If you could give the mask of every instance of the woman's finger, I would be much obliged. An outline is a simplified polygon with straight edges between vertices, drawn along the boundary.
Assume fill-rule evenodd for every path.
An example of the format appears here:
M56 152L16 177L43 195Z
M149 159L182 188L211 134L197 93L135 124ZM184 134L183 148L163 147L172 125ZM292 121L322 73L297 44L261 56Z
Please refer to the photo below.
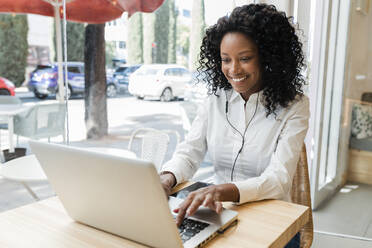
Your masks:
M187 215L189 216L193 215L202 203L203 203L204 199L205 196L203 194L199 194L201 195L196 196L193 200L191 204L189 205L187 210L186 211Z
M223 208L223 206L221 202L217 201L215 201L215 204L216 208L215 209L216 213L220 214L222 212Z
M179 226L182 222L185 217L186 213L186 209L187 210L189 206L192 202L196 194L190 193L186 199L182 202L178 208L173 211L177 210L178 216L177 214L176 221L177 225Z

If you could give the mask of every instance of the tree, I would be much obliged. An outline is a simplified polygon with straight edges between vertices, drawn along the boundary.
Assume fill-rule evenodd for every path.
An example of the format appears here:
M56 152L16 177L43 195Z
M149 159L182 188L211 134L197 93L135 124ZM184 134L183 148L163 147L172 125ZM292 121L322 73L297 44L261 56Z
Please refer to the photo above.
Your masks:
M190 42L190 29L187 25L181 24L180 24L177 29L177 48L180 52L181 54L182 55L177 57L177 63L185 65L187 68L188 66L188 61Z
M105 41L105 58L107 65L109 68L113 68L114 67L112 61L115 57L115 41Z
M85 35L85 48L84 52L85 72L85 121L87 132L87 139L94 139L101 138L108 133L107 107L106 90L106 80L105 57L105 41L104 34L105 24L90 24L86 26Z
M168 63L176 63L176 53L177 33L177 14L175 6L175 0L170 0L168 1L169 5L169 24L168 49Z
M154 27L155 23L155 14L153 13L144 13L142 14L143 18L143 55L144 63L149 64L153 63L153 49L155 52L155 45L156 47L155 40L155 31Z
M25 79L25 71L27 63L28 47L27 34L28 36L28 23L26 15L22 15L0 14L0 75L14 82L16 86L21 86Z
M127 41L128 59L128 63L133 64L139 64L143 63L143 28L142 13L137 12L130 17L128 23L128 34Z
M83 61L84 59L84 46L85 38L84 36L85 28L84 24L81 23L67 22L66 26L67 38L67 60L70 61Z
M206 28L204 13L205 13L204 6L204 0L193 0L192 11L192 24L190 42L190 55L189 66L190 70L195 71L198 65L198 61L200 49L200 46L202 42L202 40L205 34L205 26Z
M85 39L84 35L85 31L85 25L81 23L78 23L67 21L66 25L67 41L67 61L83 61L84 59L84 45ZM56 39L55 25L53 25L54 29L54 39L53 39L55 51L55 61L58 59L56 58L57 54ZM63 39L62 42L62 46L64 42L64 40Z
M155 33L154 38L155 36L155 46L154 55L153 53L154 61L152 62L159 63L163 63L163 64L168 62L168 47L169 25L169 13L170 15L169 6L169 0L165 0L161 7L155 11L155 21L154 25Z

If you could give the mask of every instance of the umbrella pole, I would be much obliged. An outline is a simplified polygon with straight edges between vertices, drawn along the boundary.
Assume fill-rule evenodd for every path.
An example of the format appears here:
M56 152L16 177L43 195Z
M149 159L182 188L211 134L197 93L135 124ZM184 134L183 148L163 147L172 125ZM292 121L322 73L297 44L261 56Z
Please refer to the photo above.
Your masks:
M56 38L57 52L58 72L58 88L59 100L62 104L64 101L64 95L65 93L63 79L62 57L62 46L61 27L61 23L59 11L59 6L57 5L55 6L54 7L55 18Z

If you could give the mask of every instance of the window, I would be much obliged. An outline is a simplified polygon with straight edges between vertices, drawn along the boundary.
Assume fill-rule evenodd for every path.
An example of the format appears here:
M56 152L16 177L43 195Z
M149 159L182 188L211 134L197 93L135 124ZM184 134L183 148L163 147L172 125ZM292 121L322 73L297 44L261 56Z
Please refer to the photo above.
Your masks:
M182 15L185 17L190 18L191 17L191 13L190 10L183 9L182 11Z
M174 68L170 69L166 69L164 73L165 76L175 76L176 75L176 71L175 70L177 69L172 69Z
M180 71L180 75L183 76L190 76L190 72L187 70L183 68L181 68Z
M68 66L68 72L75 73L80 73L80 68L77 66Z
M119 41L119 48L121 49L125 49L126 47L126 42L124 41Z
M128 69L128 67L120 67L116 69L115 72L122 72Z

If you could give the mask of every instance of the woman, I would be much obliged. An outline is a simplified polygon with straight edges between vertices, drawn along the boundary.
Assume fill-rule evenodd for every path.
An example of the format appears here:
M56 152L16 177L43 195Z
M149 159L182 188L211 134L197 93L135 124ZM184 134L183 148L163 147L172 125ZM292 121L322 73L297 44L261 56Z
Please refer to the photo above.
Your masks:
M277 11L274 6L263 4L253 4L235 8L230 16L220 18L216 24L208 28L201 46L199 75L205 74L211 94L200 110L185 141L178 146L172 159L165 164L160 176L165 190L168 194L173 186L191 178L204 158L207 150L214 165L214 185L192 192L178 209L177 223L180 224L184 217L193 214L201 204L219 213L222 209L222 201L241 203L266 199L279 199L290 201L291 185L302 146L308 128L309 108L308 98L303 95L302 87L305 83L301 73L304 62L301 43L285 13Z

